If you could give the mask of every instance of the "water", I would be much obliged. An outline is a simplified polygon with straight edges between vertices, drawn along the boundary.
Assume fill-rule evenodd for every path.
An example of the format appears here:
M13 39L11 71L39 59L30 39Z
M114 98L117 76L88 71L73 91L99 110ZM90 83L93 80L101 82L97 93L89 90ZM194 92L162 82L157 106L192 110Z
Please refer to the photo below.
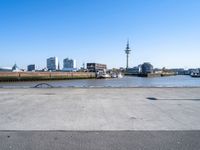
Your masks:
M193 78L189 76L172 76L164 77L146 78L145 78L129 76L119 79L115 78L111 79L94 79L74 80L63 80L51 81L23 82L0 82L0 87L3 88L26 88L33 87L38 84L41 83L47 83L55 87L200 87L200 78Z

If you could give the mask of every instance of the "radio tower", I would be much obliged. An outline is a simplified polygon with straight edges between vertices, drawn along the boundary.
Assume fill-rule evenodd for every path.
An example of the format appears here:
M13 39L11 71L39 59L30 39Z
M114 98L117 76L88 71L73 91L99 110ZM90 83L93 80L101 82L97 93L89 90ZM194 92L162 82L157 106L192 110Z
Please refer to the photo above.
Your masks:
M129 46L129 41L128 39L126 47L125 52L127 58L126 59L126 69L128 69L129 57L130 52L131 50Z

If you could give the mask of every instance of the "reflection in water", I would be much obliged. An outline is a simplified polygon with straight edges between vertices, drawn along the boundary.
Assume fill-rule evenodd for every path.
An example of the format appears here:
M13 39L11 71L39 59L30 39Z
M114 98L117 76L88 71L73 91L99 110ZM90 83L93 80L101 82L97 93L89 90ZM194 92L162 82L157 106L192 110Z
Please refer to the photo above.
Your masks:
M93 79L73 80L65 80L51 81L23 82L2 82L0 83L0 87L12 87L10 88L19 87L33 87L38 84L44 82L49 84L53 86L54 87L200 87L200 78L193 78L189 76L177 76L161 77L149 78L133 77L129 76L124 78L116 79L117 78L111 79Z

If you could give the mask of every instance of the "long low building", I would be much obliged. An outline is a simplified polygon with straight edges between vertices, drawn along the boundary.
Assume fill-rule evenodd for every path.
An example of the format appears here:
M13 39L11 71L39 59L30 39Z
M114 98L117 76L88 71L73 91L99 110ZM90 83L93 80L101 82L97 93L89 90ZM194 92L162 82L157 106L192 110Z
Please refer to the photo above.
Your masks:
M12 68L10 67L0 67L0 72L12 72Z
M93 72L102 71L107 69L107 65L106 64L94 63L87 63L87 69L89 72Z

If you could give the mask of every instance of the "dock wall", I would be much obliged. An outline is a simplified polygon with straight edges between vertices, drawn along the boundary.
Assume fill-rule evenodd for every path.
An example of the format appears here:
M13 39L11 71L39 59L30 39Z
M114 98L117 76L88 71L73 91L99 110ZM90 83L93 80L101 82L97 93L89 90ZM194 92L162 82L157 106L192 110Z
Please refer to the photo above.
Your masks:
M0 72L0 82L7 81L29 81L46 80L54 80L71 79L84 79L95 78L95 73L87 72Z

